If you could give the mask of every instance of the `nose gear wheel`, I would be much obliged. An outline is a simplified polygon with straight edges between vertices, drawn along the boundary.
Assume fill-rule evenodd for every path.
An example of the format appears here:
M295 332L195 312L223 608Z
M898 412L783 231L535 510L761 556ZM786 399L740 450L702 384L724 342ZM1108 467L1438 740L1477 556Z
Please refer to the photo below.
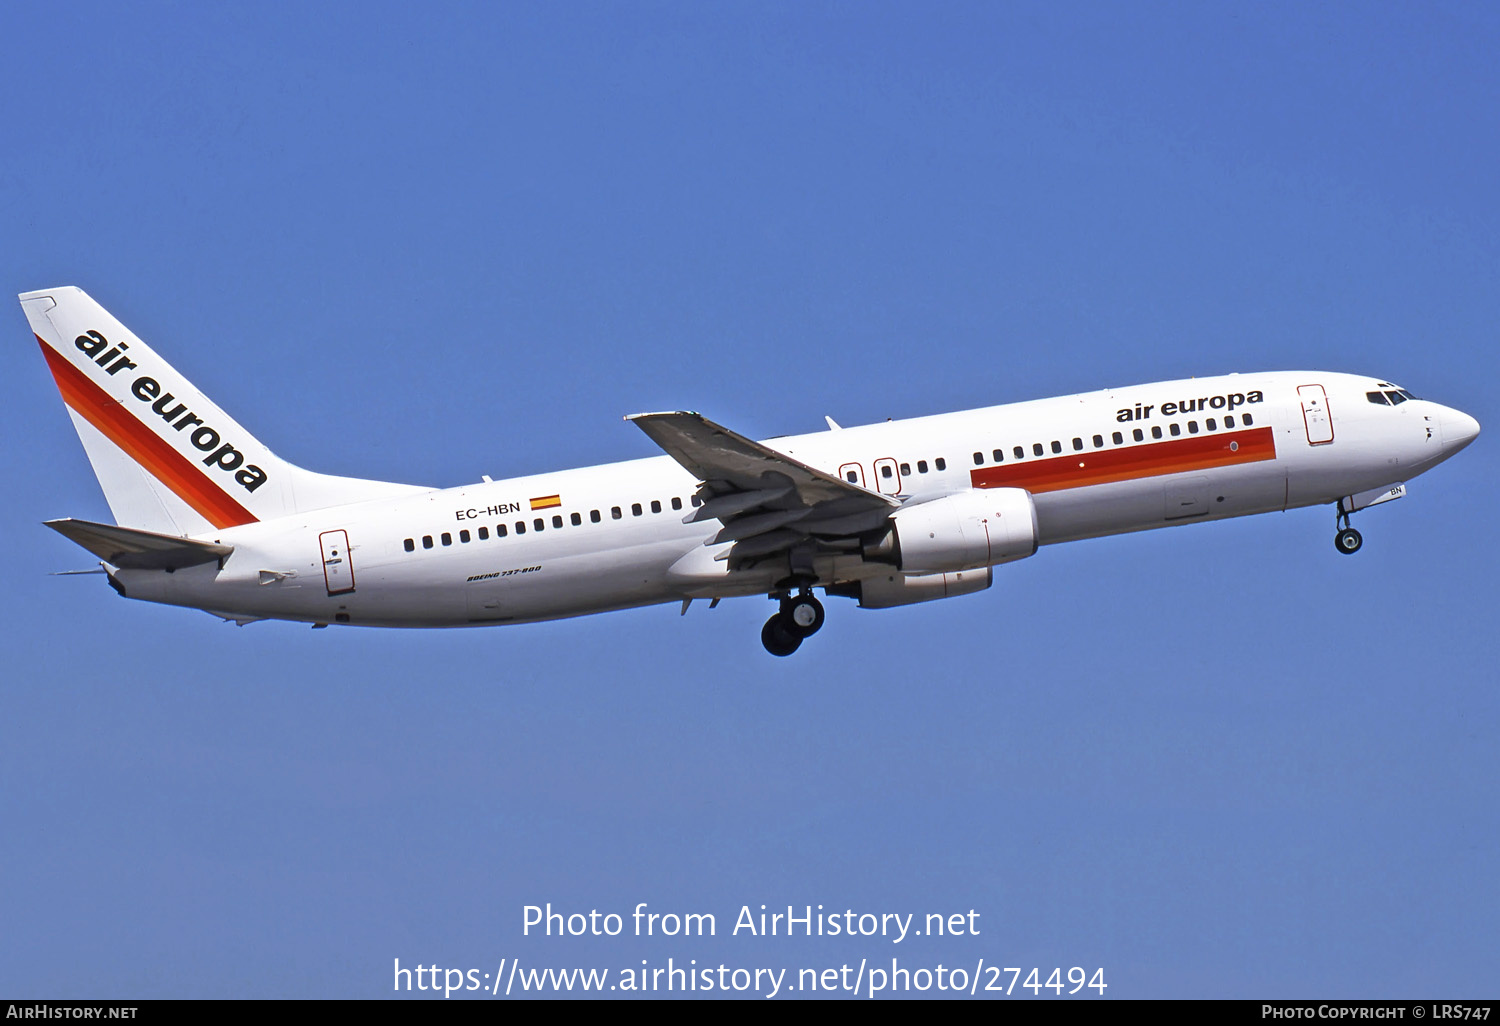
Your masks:
M1335 538L1335 548L1342 554L1351 555L1359 551L1362 545L1362 534L1350 525L1350 512L1345 510L1342 498L1337 505L1337 515L1336 524L1338 528Z
M809 637L817 632L825 621L825 612L821 602L808 591L783 600L780 613L793 631L803 638Z

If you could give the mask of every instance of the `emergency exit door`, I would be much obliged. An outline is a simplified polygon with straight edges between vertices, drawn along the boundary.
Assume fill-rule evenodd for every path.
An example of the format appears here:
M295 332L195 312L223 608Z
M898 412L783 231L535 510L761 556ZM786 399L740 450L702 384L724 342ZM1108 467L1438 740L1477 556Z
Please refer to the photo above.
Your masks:
M355 586L352 564L350 559L347 535L343 529L320 533L319 538L327 592L330 596L354 591Z
M875 461L873 467L876 486L879 492L889 495L898 495L901 490L901 477L896 459L891 458L883 458Z
M1330 444L1334 439L1333 429L1325 391L1322 385L1311 384L1299 386L1298 391L1303 413L1307 438L1310 445Z

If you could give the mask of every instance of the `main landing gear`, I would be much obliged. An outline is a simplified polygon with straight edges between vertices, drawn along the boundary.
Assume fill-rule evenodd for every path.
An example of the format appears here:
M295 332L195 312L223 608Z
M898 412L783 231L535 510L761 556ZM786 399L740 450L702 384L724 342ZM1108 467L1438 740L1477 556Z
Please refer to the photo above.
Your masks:
M1338 529L1335 538L1335 548L1342 554L1351 555L1359 551L1362 545L1362 535L1350 525L1350 514L1343 509L1342 499L1338 506L1338 514L1336 522Z
M824 623L825 611L820 601L807 588L803 588L796 596L788 595L782 597L779 611L768 619L762 630L762 642L767 651L776 656L788 656L797 650L804 639L816 633Z

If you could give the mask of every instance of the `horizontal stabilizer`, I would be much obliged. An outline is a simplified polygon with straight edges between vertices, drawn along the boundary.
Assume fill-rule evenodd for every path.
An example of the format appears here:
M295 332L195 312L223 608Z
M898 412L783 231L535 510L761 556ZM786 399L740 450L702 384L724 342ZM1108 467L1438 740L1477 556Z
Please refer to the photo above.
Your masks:
M147 569L174 570L220 560L233 553L233 547L141 530L97 523L70 518L44 522L47 526L80 545L107 563L123 569Z

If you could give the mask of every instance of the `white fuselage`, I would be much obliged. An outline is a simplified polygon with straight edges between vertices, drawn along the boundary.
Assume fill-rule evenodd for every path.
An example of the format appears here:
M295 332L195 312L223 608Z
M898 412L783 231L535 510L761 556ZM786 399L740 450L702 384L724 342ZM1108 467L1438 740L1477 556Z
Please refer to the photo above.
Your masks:
M1423 399L1378 405L1366 395L1394 387L1363 376L1318 372L1275 372L1158 383L775 439L765 444L797 461L912 505L976 488L1023 487L1034 496L1038 543L1046 544L1325 503L1409 480L1461 449L1478 431L1472 418ZM700 483L671 458L663 456L333 507L198 535L235 548L227 560L178 570L114 570L113 576L129 597L207 609L234 619L268 618L378 626L445 627L535 621L685 599L766 594L775 588L776 569L730 570L709 542L721 525L715 520L686 524ZM892 570L852 552L817 556L818 582L846 581Z

